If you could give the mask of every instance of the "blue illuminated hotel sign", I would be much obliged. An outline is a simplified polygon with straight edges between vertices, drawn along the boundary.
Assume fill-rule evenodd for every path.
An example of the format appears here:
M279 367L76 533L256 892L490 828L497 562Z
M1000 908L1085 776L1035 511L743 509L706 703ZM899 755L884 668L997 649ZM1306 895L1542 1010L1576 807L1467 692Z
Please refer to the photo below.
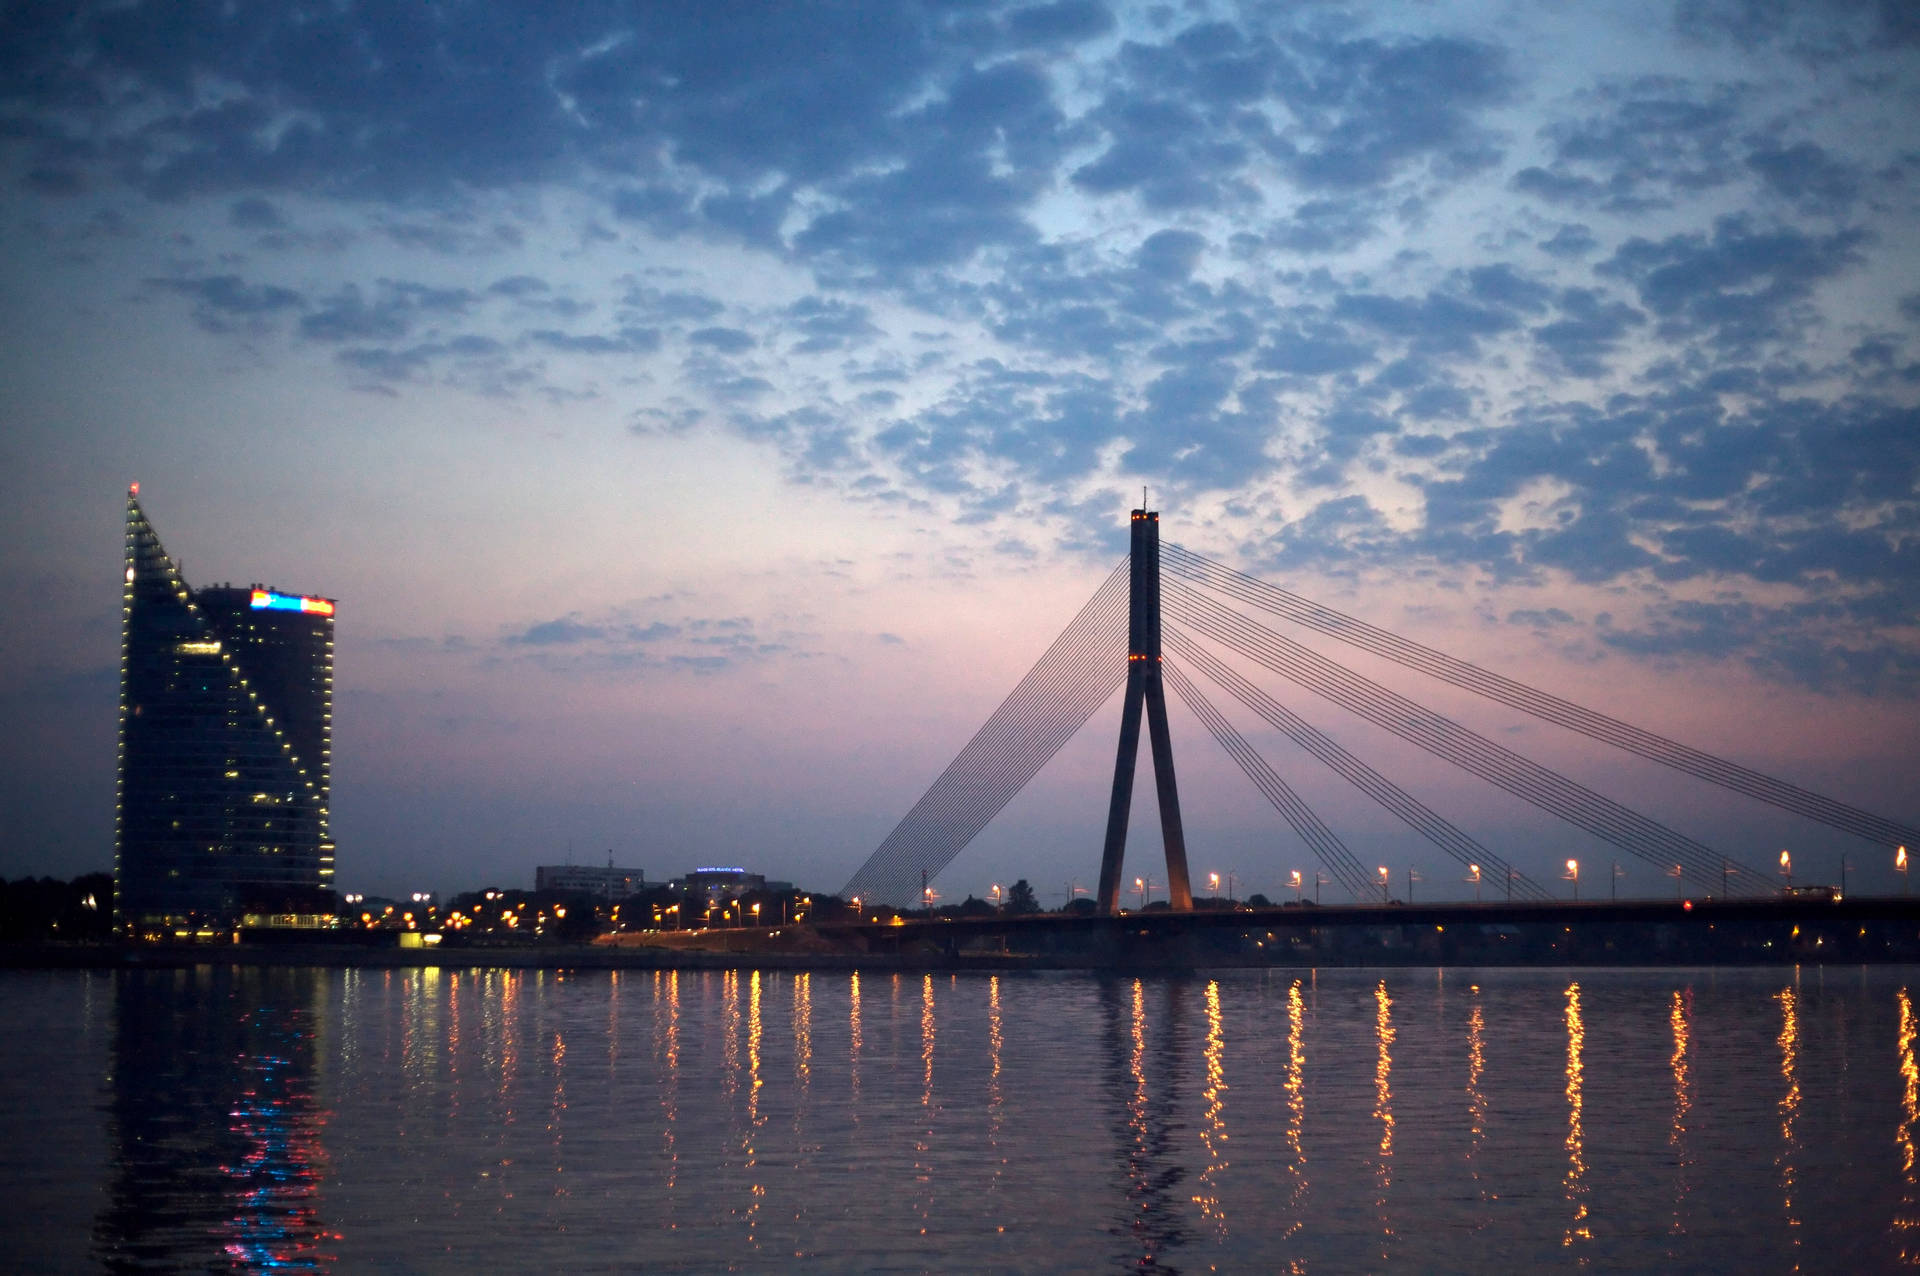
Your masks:
M250 606L255 610L277 610L299 612L330 616L334 615L334 603L324 598L286 595L273 591L256 589L252 591Z

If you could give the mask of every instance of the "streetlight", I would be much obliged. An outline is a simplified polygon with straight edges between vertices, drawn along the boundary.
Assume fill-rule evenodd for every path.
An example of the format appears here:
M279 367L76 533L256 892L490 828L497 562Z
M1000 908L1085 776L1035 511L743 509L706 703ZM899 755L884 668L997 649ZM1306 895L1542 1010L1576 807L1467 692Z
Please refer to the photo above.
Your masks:
M1002 888L1000 884L994 883L991 887L991 896L996 907L1000 906L1002 902Z
M763 904L756 902L751 905L751 910L754 916L756 927L758 927Z
M1674 877L1676 882L1676 898L1680 898L1683 893L1683 865L1677 864L1667 874Z
M1296 893L1296 901L1301 902L1303 895L1303 876L1300 870L1291 870L1290 875L1290 884Z
M1144 904L1146 889L1146 884L1145 879L1137 876L1135 885L1139 898L1139 909L1144 912Z
M1476 864L1469 864L1468 871L1469 875L1466 880L1475 886L1475 903L1481 902L1481 891L1482 875L1480 866Z
M1619 879L1624 876L1624 871L1616 860L1611 864L1610 883L1610 896L1617 903L1617 884Z
M1577 859L1570 859L1566 861L1566 872L1565 877L1573 883L1573 900L1578 901L1579 865Z
M1416 870L1410 865L1407 871L1408 895L1408 902L1412 904L1414 897L1414 892L1413 888L1414 884L1420 878Z
M1328 883L1331 879L1328 878L1318 870L1316 870L1314 883L1316 900L1316 905L1320 904L1320 891L1322 886Z
M1904 896L1908 893L1908 859L1907 850L1903 844L1897 848L1895 864L1896 870L1902 875L1902 892Z
M1389 902L1389 897L1388 893L1390 877L1389 869L1385 866L1379 866L1377 870L1381 888L1383 906Z
M1221 879L1221 875L1217 872L1210 872L1209 877L1210 890L1217 899Z
M1785 893L1789 895L1792 893L1792 866L1790 853L1788 849L1783 848L1779 855L1780 872L1785 879Z

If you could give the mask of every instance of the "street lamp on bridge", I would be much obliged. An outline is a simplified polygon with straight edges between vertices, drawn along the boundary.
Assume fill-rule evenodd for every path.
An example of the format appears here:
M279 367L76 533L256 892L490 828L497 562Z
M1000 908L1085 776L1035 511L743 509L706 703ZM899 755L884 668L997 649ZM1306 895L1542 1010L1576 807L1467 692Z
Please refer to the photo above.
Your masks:
M1390 876L1389 869L1385 866L1379 866L1377 870L1381 888L1383 905L1389 903L1389 888Z
M1573 900L1578 901L1579 871L1579 861L1571 858L1566 861L1566 872L1565 877L1573 883Z
M1779 855L1780 872L1785 880L1785 893L1790 895L1792 891L1792 866L1790 852L1787 848L1783 848Z
M1904 845L1897 847L1895 863L1896 870L1902 876L1902 892L1904 896L1908 893L1908 859L1907 850Z
M1303 902L1303 876L1300 870L1290 870L1290 884L1296 893L1296 902Z
M1475 886L1475 903L1481 902L1481 891L1482 875L1480 865L1471 863L1468 867L1468 876L1465 880Z

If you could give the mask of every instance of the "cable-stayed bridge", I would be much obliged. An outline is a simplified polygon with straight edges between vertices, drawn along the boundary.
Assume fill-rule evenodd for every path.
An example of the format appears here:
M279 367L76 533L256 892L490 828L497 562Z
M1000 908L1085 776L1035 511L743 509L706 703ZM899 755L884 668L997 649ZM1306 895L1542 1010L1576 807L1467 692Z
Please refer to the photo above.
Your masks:
M1142 718L1148 729L1172 908L1181 912L1193 906L1164 692L1170 687L1307 847L1329 878L1357 901L1384 901L1388 889L1213 703L1202 683L1255 715L1471 872L1524 901L1547 901L1548 889L1292 711L1227 660L1232 656L1315 695L1706 894L1762 896L1775 890L1773 874L1721 852L1494 741L1274 630L1267 620L1278 619L1707 783L1895 851L1920 844L1920 830L1675 741L1382 629L1160 539L1158 513L1132 510L1130 552L849 881L841 896L902 907L923 903L926 889L1119 689L1125 694L1096 904L1105 914L1116 911Z

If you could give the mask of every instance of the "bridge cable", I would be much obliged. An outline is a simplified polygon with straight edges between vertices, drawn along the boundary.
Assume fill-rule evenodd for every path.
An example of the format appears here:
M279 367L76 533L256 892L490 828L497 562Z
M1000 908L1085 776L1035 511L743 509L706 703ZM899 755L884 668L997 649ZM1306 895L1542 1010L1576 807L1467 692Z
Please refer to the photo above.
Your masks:
M1288 823L1294 831L1358 903L1379 887L1356 857L1197 688L1178 666L1162 661L1162 677Z
M1540 767L1327 661L1317 672L1311 664L1283 671L1330 699L1461 766L1645 859L1665 865L1678 861L1690 865L1704 882L1731 860L1715 859L1707 849L1557 774ZM1350 682L1314 683L1314 675L1331 669Z
M918 810L919 819L896 830L887 857L870 861L866 880L846 892L886 900L917 899L916 870L925 869L930 880L1015 794L1113 690L1110 680L1095 680L1071 689L1064 680L1077 668L1093 668L1101 656L1112 657L1077 644L1056 649L1023 691L1011 697L935 784ZM1123 611L1104 607L1099 615L1108 628L1119 629Z
M1502 875L1485 880L1510 883L1512 892L1528 899L1545 900L1553 898L1546 889L1284 706L1203 648L1181 629L1169 628L1164 635L1169 646L1216 685L1293 740L1299 746L1407 824L1464 867Z
M1126 679L1126 622L1130 566L1123 560L840 892L842 896L900 905L918 902L922 871L930 881L1007 805Z
M1162 541L1162 564L1169 572L1415 670L1668 767L1872 842L1920 847L1920 828L1878 815L1670 739L1461 660L1312 601L1197 554L1177 544Z
M1101 647L1082 644L1050 651L1034 669L1045 676L1033 679L1023 694L1019 687L977 736L979 745L969 757L956 757L948 790L927 810L921 841L903 840L901 851L908 869L929 835L936 844L956 830L985 825L1025 782L1023 768L1031 761L1036 772L1060 745L1062 729L1070 737L1083 711L1088 714L1112 692L1095 679L1074 691L1067 690L1065 680L1092 666L1107 653ZM1120 624L1125 611L1124 592L1115 585L1099 608L1088 608L1089 633ZM1094 697L1090 706L1081 701Z
M994 816L1111 692L1118 681L1110 677L1078 688L1070 695L1063 691L1063 666L1093 668L1095 652L1063 645L1016 696L1012 696L940 778L850 884L846 894L902 903L918 898L918 871L934 876ZM1104 617L1107 627L1117 631L1123 622L1120 612L1110 612Z
M1762 874L1491 741L1279 635L1176 580L1163 596L1173 599L1180 619L1192 628L1377 725L1636 856L1664 868L1679 865L1706 887L1738 870L1743 884L1759 891L1768 879Z

